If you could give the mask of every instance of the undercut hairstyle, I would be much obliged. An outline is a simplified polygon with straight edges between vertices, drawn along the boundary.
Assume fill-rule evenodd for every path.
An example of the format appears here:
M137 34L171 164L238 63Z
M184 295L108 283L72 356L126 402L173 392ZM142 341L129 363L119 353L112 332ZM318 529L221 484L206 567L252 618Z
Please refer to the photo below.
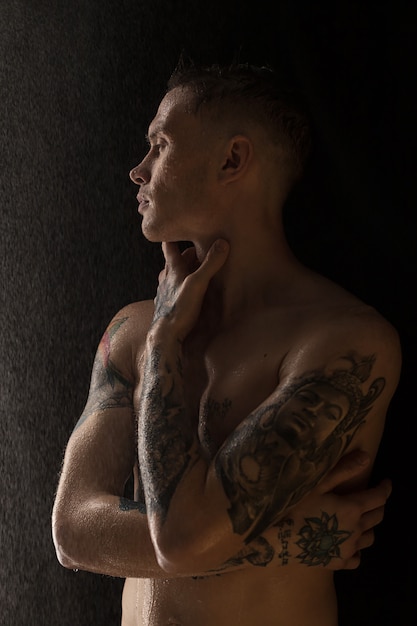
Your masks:
M192 94L195 106L194 114L203 109L220 119L228 117L236 121L245 120L256 124L262 128L267 135L272 145L281 148L284 152L289 176L294 183L301 178L311 149L311 127L306 105L300 94L284 86L276 72L271 68L238 63L225 66L214 65L199 67L192 64L186 65L181 61L172 74L167 85L167 93L177 87L189 89Z

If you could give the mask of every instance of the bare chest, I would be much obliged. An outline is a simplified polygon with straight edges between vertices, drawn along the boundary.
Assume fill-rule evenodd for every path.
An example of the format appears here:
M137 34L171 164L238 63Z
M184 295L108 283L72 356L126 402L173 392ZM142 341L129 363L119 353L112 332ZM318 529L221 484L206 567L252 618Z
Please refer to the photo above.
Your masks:
M212 457L230 433L258 406L273 392L279 382L279 372L281 363L288 349L288 338L284 334L267 332L266 328L254 333L229 332L218 337L202 350L192 346L187 352L185 375L185 381L187 392L187 402L198 416L198 433L202 448L208 457Z

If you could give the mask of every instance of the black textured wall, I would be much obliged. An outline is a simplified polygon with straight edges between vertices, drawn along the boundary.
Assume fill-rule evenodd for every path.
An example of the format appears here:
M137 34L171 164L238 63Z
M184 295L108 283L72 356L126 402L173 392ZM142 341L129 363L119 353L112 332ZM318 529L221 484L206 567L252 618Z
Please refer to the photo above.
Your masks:
M94 351L108 320L126 303L153 295L161 260L159 249L142 239L133 186L127 175L144 150L143 136L168 76L182 50L202 62L230 61L238 51L242 60L277 65L308 98L317 131L317 148L307 179L288 205L288 234L298 255L378 308L399 329L404 349L404 374L388 418L386 434L375 470L375 477L392 476L395 487L374 547L365 553L360 570L338 575L342 626L411 626L416 617L411 586L416 551L411 505L415 487L414 455L416 435L414 397L416 335L414 298L416 283L414 168L415 164L415 28L407 3L343 1L335 4L291 1L259 2L245 8L240 2L169 0L36 0L1 0L0 5L0 102L1 120L0 289L0 626L100 625L115 626L120 622L120 580L65 570L57 563L51 538L50 517L64 446L85 402Z

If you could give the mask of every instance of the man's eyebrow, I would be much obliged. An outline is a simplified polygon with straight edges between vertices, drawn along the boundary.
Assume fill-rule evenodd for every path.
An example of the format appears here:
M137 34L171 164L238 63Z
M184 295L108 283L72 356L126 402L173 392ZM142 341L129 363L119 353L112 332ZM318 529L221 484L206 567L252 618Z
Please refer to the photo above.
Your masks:
M166 135L168 134L165 129L162 126L158 126L153 128L149 132L145 134L145 139L149 144L151 140L156 138L157 136L162 134Z

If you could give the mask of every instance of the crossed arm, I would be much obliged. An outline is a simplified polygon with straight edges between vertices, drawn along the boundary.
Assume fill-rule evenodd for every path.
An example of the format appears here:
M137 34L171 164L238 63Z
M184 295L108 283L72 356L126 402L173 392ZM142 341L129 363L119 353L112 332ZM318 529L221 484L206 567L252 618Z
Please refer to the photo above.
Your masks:
M124 577L157 577L203 575L236 568L258 566L279 567L292 563L302 566L319 564L335 569L358 566L357 551L373 542L373 527L382 520L384 504L389 493L389 483L384 483L370 490L341 497L331 492L337 485L366 470L367 456L348 457L306 497L288 512L285 507L295 491L286 496L282 516L276 502L263 502L259 495L249 494L242 512L230 514L231 502L238 502L242 492L234 492L238 465L228 463L235 445L243 451L248 432L246 423L234 441L230 438L214 462L208 465L200 458L197 442L184 407L165 415L164 411L175 398L174 407L181 406L181 383L167 386L166 374L159 380L159 368L174 355L169 341L157 361L153 349L156 327L169 319L166 298L163 306L156 309L156 323L147 337L144 366L147 371L141 391L140 413L136 424L133 412L136 364L131 353L131 332L142 322L147 331L149 324L149 306L136 308L129 321L132 309L124 310L109 326L98 349L87 407L68 443L53 512L53 534L59 560L64 566ZM135 501L124 499L124 487L137 458L136 427L139 426L139 452L146 504L137 494ZM332 534L334 550L317 561L306 543L306 538L312 529L316 533ZM170 545L167 553L161 550L161 538L180 531L184 520L186 524L181 540L187 557L179 565ZM189 488L197 506L203 505L200 516L184 519L182 498L190 499ZM209 536L217 542L215 551L200 549ZM169 457L177 462L168 469L166 461ZM256 418L261 423L265 416L263 408ZM215 502L219 503L220 515L211 508ZM158 442L162 439L168 443L164 451ZM169 427L170 439L166 440L167 432L159 427ZM214 519L207 525L206 511ZM177 454L168 456L175 444ZM210 507L203 508L205 496ZM199 524L197 533L193 535L195 523Z
M167 572L180 573L197 562L209 570L230 559L280 521L301 498L311 492L347 450L358 429L366 424L368 417L377 424L368 429L370 438L379 439L390 391L378 402L386 387L385 368L376 362L376 355L360 350L375 345L352 339L349 332L337 330L338 342L335 347L328 337L313 342L313 347L304 350L303 358L282 372L282 378L272 395L247 416L229 436L211 460L203 455L195 426L196 420L185 400L182 343L196 323L209 282L224 261L227 251L225 246L214 245L196 272L189 272L186 258L171 244L164 244L167 268L161 273L153 325L147 336L138 417L138 448L151 536L159 563Z

